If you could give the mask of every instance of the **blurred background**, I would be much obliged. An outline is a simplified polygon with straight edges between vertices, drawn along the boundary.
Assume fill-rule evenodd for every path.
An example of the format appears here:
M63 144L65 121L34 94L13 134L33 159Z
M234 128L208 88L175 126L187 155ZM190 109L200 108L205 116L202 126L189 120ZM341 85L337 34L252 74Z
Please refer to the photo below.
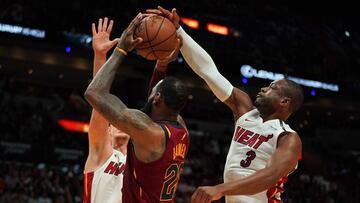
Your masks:
M0 15L0 202L39 202L43 203L82 202L82 172L88 150L87 133L91 109L82 96L91 79L93 53L91 47L91 23L106 16L115 21L112 38L119 37L122 31L139 11L162 5L166 8L176 7L183 27L194 39L210 53L221 73L235 85L248 93L253 99L261 87L266 86L275 78L282 75L292 77L304 86L305 105L287 121L301 135L303 146L298 168L290 177L282 197L284 202L295 203L360 203L360 132L359 128L360 122L360 27L358 21L360 15L355 6L348 2L332 2L230 1L151 1L141 0L96 2L96 4L81 0L45 1L1 0ZM222 183L223 168L233 132L233 117L228 108L215 98L204 82L195 75L179 55L176 61L169 65L168 75L174 75L186 81L191 93L188 103L182 114L187 122L191 136L191 147L178 189L176 203L190 202L191 195L197 186ZM146 101L147 86L155 63L131 53L124 62L124 70L114 83L112 92L122 98L129 107L140 108Z

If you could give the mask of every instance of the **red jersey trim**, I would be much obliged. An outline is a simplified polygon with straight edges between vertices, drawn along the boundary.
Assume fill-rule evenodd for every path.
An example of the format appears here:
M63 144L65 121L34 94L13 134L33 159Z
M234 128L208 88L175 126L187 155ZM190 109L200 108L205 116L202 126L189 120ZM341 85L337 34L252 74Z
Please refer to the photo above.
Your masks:
M275 196L279 193L285 192L284 191L283 185L287 182L288 179L287 176L284 177L278 180L277 184L273 187L267 190L268 203L282 203L282 201Z
M89 172L84 174L84 203L91 203L91 193L93 177L94 177L94 172Z

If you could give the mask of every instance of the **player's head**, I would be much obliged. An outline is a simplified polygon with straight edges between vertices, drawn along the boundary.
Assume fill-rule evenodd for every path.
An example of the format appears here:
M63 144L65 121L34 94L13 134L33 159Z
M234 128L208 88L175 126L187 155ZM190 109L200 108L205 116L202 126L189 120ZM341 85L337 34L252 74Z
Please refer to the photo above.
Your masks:
M277 80L272 82L268 87L263 87L257 96L255 101L255 105L261 113L266 114L271 114L275 112L281 112L286 113L289 115L299 109L303 103L304 97L302 88L296 83L290 80L286 79Z
M160 114L164 110L173 112L175 114L179 114L185 105L188 95L187 89L184 83L178 79L173 77L165 77L163 80L159 81L153 89L148 99L148 101L143 109L144 112L150 115L150 114L154 108L160 110Z
M126 147L128 143L130 136L125 133L111 125L109 125L108 131L110 136L112 137L112 144L113 148L118 150L123 147Z

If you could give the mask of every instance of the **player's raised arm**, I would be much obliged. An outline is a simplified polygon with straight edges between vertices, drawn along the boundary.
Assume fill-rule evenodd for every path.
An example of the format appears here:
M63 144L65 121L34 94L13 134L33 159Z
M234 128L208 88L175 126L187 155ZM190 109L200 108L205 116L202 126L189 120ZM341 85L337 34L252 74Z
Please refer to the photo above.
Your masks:
M159 6L158 9L150 9L146 12L163 15L173 22L178 29L178 34L183 38L183 44L180 50L185 60L195 73L205 80L205 81L217 98L226 104L230 107L234 114L235 120L243 114L254 108L253 105L248 95L244 92L237 88L234 88L228 80L223 76L219 72L214 62L208 53L187 34L179 25L179 17L174 8L171 12Z
M158 59L154 68L153 73L148 86L148 95L149 97L152 91L152 90L158 82L166 77L166 75L168 64L175 60L179 52L181 45L181 38L178 38L176 42L178 43L175 50L169 54L170 55L163 59Z
M214 186L210 186L200 187L196 190L192 197L192 203L207 203L219 199L223 196L232 195L252 195L268 189L276 185L277 181L281 178L285 177L294 170L298 161L298 157L301 152L302 146L301 140L297 133L289 133L280 137L278 143L278 147L274 153L271 158L270 165L265 168L254 173L253 174L239 180L225 183Z
M96 110L92 110L91 118L90 120L88 136L89 140L89 154L88 159L85 166L85 171L91 171L95 169L100 163L108 158L112 152L111 138L108 134L108 130L109 124ZM111 48L117 44L118 39L110 40L109 38L112 30L113 24L112 20L108 23L108 18L102 19L100 18L97 27L94 22L92 25L92 45L94 53L93 70L93 78L98 71L105 62L107 53Z
M148 151L157 150L164 142L165 137L163 129L159 125L155 123L144 113L138 110L130 109L118 98L114 95L110 93L110 88L112 84L118 68L121 64L127 52L132 50L136 45L142 41L142 38L133 39L133 33L135 28L144 17L141 13L135 17L129 26L122 34L118 44L111 56L98 72L93 80L88 87L85 93L85 98L93 107L99 113L114 126L130 136L134 145L140 145L139 148ZM151 136L152 138L143 139L146 136Z

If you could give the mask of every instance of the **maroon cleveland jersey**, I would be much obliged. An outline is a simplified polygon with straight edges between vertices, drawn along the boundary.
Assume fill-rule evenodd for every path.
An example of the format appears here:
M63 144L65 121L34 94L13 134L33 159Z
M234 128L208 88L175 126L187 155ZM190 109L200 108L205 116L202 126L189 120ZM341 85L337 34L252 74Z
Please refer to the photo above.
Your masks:
M189 146L189 135L186 129L178 123L165 122L158 122L165 132L166 144L166 148L161 158L151 163L144 163L138 160L135 155L133 146L131 142L129 142L127 154L126 168L124 173L123 188L123 195L122 199L124 203L150 203L165 202L169 203L174 202L174 198L182 169Z

